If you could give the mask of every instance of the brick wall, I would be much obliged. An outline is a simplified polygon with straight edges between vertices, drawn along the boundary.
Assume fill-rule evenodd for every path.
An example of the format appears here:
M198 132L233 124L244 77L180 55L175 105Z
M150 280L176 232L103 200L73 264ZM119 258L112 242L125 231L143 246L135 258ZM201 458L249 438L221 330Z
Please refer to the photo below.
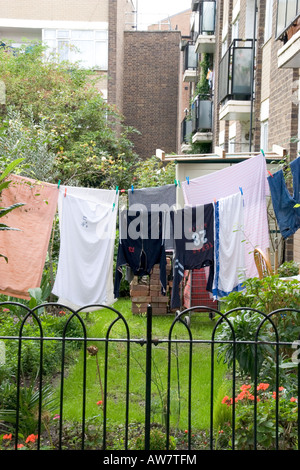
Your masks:
M167 153L176 152L177 148L178 121L179 105L180 49L180 31L158 31L152 32L138 31L136 32L125 32L124 36L125 52L124 50L123 113L125 120L125 124L136 128L141 134L132 136L131 139L135 146L135 151L143 158L148 158L155 154L156 148L161 148Z

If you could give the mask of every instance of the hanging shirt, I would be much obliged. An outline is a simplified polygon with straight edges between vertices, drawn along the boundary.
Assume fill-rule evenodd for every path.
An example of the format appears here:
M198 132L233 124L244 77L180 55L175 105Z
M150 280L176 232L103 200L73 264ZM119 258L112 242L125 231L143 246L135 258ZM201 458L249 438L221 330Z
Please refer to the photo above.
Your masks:
M244 225L244 212L243 197L240 191L237 194L221 199L214 204L215 212L215 266L213 286L212 292L216 301L234 291L239 291L243 289L243 283L245 279L245 244L243 231L241 229Z
M120 228L119 237L119 241L116 266L114 293L117 298L119 295L119 288L122 277L122 266L129 266L132 270L133 274L138 276L149 275L154 265L159 263L160 267L160 276L161 290L162 294L166 294L166 256L163 237L163 214L160 212L149 212L139 211L135 212L124 210L120 212L119 223Z
M170 212L176 207L176 188L175 184L168 184L158 187L153 187L137 189L132 189L128 190L128 199L129 209L151 211L160 211L164 213L164 238L166 250L174 250L174 243L172 230L172 226L170 220Z
M207 290L211 291L214 273L214 211L213 204L209 204L202 206L197 206L191 207L187 206L183 209L176 211L172 214L172 221L174 225L174 238L175 242L174 265L174 273L171 298L171 308L179 308L181 303L179 291L181 282L184 276L184 270L188 270L199 269L206 266L210 266L210 271L207 286Z
M0 242L0 253L8 257L8 263L0 257L0 293L6 295L29 300L30 296L28 290L40 287L45 262L55 215L57 209L58 191L57 185L38 181L17 175L10 175L9 179L11 182L8 188L3 190L1 196L1 207L7 207L16 203L24 203L24 206L16 208L0 220L10 227L18 229L18 231L1 231Z
M189 185L186 181L181 184L183 191L185 203L189 205L206 204L237 193L241 186L244 197L244 226L243 228L244 238L247 242L247 249L245 249L246 277L253 277L258 276L253 254L254 247L258 246L266 252L269 246L269 233L267 211L266 196L270 194L267 179L267 170L265 157L261 154L241 162L201 177L189 180Z
M117 206L118 198L116 191L84 188L61 187L59 195L60 247L58 266L56 277L52 292L59 297L58 302L75 309L92 304L110 305L114 302L113 289L113 260L116 225L117 208L113 204ZM65 197L65 188L67 191Z
M293 186L293 195L291 195L286 185L283 170L280 170L268 177L268 181L270 189L272 202L279 229L283 237L286 238L294 234L300 227L300 207L295 207L295 205L300 203L300 196L299 192L300 188L300 158L297 158L289 164L292 176Z

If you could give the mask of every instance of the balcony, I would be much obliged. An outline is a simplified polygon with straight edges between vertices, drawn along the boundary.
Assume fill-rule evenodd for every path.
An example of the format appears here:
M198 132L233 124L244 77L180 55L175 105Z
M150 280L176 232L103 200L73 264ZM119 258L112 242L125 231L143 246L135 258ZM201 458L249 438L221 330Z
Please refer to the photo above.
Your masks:
M212 102L209 95L198 95L192 104L191 115L192 113L192 134L193 132L192 141L194 143L198 142L201 143L208 143L212 142Z
M194 24L193 37L195 41L197 53L214 53L215 47L215 33L216 11L216 4L215 0L200 0L197 5L197 9L195 13L195 19Z
M235 39L230 46L222 58L219 65L219 102L221 106L220 113L220 119L227 120L237 120L241 121L248 120L250 116L253 80L253 40L249 39L245 40Z
M190 144L192 133L192 121L186 117L187 118L184 118L181 124L181 152L190 151Z
M276 36L277 39L283 41L284 45L278 51L278 68L300 68L300 0L277 0L277 13Z
M197 73L198 59L198 55L195 51L195 44L191 42L187 42L184 46L183 50L184 56L184 70L183 81L186 82L190 82L197 81Z

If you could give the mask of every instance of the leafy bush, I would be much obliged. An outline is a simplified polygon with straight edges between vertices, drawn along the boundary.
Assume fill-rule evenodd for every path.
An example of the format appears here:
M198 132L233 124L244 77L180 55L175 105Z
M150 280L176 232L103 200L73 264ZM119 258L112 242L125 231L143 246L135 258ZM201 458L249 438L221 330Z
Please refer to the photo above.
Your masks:
M281 265L278 269L278 273L279 277L284 277L295 276L299 274L299 264L294 261L288 261L290 262L285 262L281 264Z
M276 428L276 391L270 391L270 385L267 383L260 383L257 387L257 418L255 424L254 417L254 408L255 396L253 386L249 384L242 385L240 393L234 398L235 404L235 448L238 450L249 450L254 448L254 431L256 423L257 435L257 449L270 450L275 448ZM279 387L279 411L278 416L279 448L286 450L296 450L297 442L297 429L298 407L297 400L294 396L289 396L284 387ZM226 447L232 446L232 430L231 423L226 422L227 426L222 429L222 439L218 438L218 445ZM223 407L231 408L234 400L226 395L221 402Z

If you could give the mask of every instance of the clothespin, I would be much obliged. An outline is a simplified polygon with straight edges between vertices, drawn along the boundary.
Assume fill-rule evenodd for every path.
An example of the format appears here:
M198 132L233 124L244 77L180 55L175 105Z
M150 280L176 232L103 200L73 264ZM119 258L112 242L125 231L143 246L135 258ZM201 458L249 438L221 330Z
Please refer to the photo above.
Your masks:
M65 187L65 190L64 197L66 197L67 191L67 187Z
M59 189L61 182L61 180L59 180L58 183L58 189Z
M115 207L115 203L113 203L112 212L113 212Z
M125 189L121 189L121 193L124 193L125 191Z
M176 187L177 187L177 180L175 178L174 182Z
M187 175L186 179L189 186L189 177Z
M118 194L118 191L119 187L117 185L116 187L116 194Z
M273 174L268 170L269 175L272 177L273 177Z
M134 187L135 186L131 185L132 194L134 191Z
M243 192L242 187L239 187L239 189L241 193L242 196L243 194Z
M214 204L218 203L217 202L215 197L214 200Z
M261 148L261 152L263 156L265 156L264 152Z

